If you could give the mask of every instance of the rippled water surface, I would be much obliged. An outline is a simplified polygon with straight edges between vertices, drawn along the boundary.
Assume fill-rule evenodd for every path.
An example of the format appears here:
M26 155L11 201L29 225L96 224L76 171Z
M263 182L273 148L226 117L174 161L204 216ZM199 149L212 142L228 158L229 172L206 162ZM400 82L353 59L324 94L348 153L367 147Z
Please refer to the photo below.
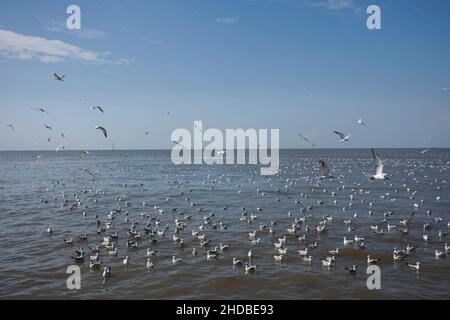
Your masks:
M57 299L61 298L136 299L401 299L450 299L450 258L435 259L435 249L444 250L450 217L450 195L448 150L434 149L424 154L417 150L377 150L386 163L385 169L392 180L371 182L365 176L374 166L369 150L281 150L280 174L272 177L259 176L259 166L249 165L172 165L169 151L93 151L83 157L76 151L52 152L0 152L0 298ZM99 258L104 266L112 266L112 276L104 283L101 270L89 270L89 249L99 245L104 236L118 231L119 235L117 242L118 256L109 256L106 249L101 248ZM81 266L81 290L67 290L66 283L68 266L75 263L71 258L81 246L88 254ZM212 212L211 223L204 225L203 231L211 249L222 243L230 246L214 261L206 261L206 251L192 235ZM367 254L381 259L381 291L369 291L366 286ZM285 261L278 263L274 261L275 248L273 242L284 235L295 219L304 218L306 222L299 225L296 236L288 234L286 244L288 251ZM328 162L335 180L323 181L321 188L314 189L314 177L318 175L317 165L319 158ZM257 265L256 273L246 275L243 267L232 267L232 257L245 259L250 248L254 251L252 263ZM138 249L126 248L127 231L134 221L142 236ZM394 264L392 253L394 247L405 249L407 244L418 245L418 249L404 260ZM341 249L335 265L329 269L322 268L320 258L336 247ZM310 266L302 261L296 251L318 241L318 248L310 250L314 260ZM177 246L172 239L176 220L185 222L185 228L179 232L185 246ZM351 245L344 246L343 237L351 238L355 235L365 237L365 249ZM146 252L149 247L158 250L153 271L146 268ZM327 224L328 232L318 234L315 228L325 216L333 216L333 221ZM147 224L152 231L166 229L164 237L154 236L158 243L150 243L150 237L145 231ZM400 220L409 218L414 211L414 217L408 227L409 235L400 235ZM110 229L98 235L95 214L104 228L107 221L112 222ZM250 245L248 231L258 230L259 245ZM422 262L420 273L410 269L405 262L415 263ZM377 236L369 227L377 224L386 234ZM356 275L351 275L344 269L353 265L360 267ZM174 255L185 258L181 264L173 265L170 258ZM397 229L388 230L384 218L385 212L391 212L386 219L389 224L397 224ZM273 236L266 229L260 230L260 224L269 226L275 221ZM303 243L296 238L305 233L305 225L311 227ZM121 257L129 256L129 266L123 266ZM62 240L73 237L74 243L71 247ZM109 212L120 209L111 221L108 217ZM48 235L46 229L51 224L55 234ZM352 218L351 231L343 222ZM242 211L247 212L246 221L240 220ZM426 242L421 238L426 233L431 239ZM423 228L425 223L431 223L430 231ZM83 168L95 174L95 179L85 172ZM87 242L78 238L86 232ZM196 256L191 255L194 247L199 251ZM438 237L439 229L445 236Z

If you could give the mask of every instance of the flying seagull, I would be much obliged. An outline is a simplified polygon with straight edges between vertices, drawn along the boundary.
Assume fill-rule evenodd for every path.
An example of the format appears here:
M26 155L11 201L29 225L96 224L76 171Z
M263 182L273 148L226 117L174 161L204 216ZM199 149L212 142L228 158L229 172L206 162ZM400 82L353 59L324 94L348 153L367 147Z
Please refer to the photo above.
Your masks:
M323 160L319 160L319 168L322 172L322 176L320 176L316 177L316 187L320 187L320 181L324 179L333 179L334 177L329 175L330 170L329 169L327 165Z
M103 111L102 107L98 106L92 106L91 109L92 110L96 109L103 113L104 113L104 109Z
M383 171L384 166L383 162L376 152L375 151L374 149L371 149L372 156L376 163L376 173L375 175L371 174L367 175L370 180L389 180L389 179Z
M48 115L48 110L47 112L44 108L40 107L42 108L30 108L30 109L42 112L43 113L47 113Z
M10 127L14 132L15 130L15 129L13 125L11 124L6 124L5 126Z
M450 88L443 88L444 91L450 91Z
M59 75L56 73L54 73L54 76L55 80L62 81L60 82L64 81L65 75Z
M105 136L106 139L107 137L107 131L104 127L100 126L96 126L96 128L94 128L102 131L104 136Z
M429 150L430 149L426 149L424 150L423 150L419 153L423 154L427 153Z
M90 175L95 178L95 175L89 170L85 168L83 168L79 170Z
M145 135L149 135L150 133L151 132L147 131L146 130Z
M351 136L352 135L347 135L347 136L343 133L342 132L334 131L335 134L339 135L340 138L339 143L347 142Z
M363 121L361 117L360 116L357 122L359 125L363 125L364 127L368 127L367 126Z
M305 136L300 133L297 133L298 136L303 140L309 143L310 143L310 140L305 137Z
M44 125L45 128L51 130L52 130L52 127L47 125Z

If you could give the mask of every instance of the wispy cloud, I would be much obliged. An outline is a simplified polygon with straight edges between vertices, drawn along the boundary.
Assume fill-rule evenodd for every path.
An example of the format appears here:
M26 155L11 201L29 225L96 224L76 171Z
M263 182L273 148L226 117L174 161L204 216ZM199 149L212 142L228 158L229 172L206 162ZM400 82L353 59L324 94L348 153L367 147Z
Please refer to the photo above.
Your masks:
M239 22L239 16L235 15L233 16L221 18L217 18L213 20L218 23L231 24L235 24Z
M357 10L357 6L353 3L353 0L307 0L302 3L311 7L317 7L324 8L329 11L334 12L336 12L346 10Z
M107 59L108 53L101 53L84 49L74 45L58 40L51 40L41 37L31 36L25 35L8 30L0 29L0 56L16 59L29 60L36 60L45 63L53 63L67 61L74 61L98 64L111 64L124 65L128 64L128 60L124 59L116 60L111 60Z
M97 39L105 37L106 33L102 31L88 28L84 27L78 30L77 29L71 30L67 29L66 24L59 21L51 21L46 27L45 25L45 30L51 32L59 33L67 35L72 35L77 37L81 39Z

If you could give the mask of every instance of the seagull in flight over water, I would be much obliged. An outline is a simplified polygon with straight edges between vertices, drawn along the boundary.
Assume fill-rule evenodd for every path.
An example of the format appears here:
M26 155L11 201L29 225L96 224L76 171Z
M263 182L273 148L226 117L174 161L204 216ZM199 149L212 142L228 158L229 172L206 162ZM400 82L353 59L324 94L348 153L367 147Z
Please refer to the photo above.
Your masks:
M320 181L324 179L333 179L334 177L329 175L330 170L329 169L327 165L323 160L319 160L319 168L322 172L322 176L320 176L316 177L316 187L320 187Z
M47 113L48 115L48 110L47 112L44 108L40 107L41 108L29 108L32 110L39 111L43 113Z
M64 81L65 75L59 75L56 73L54 73L54 79L62 82Z
M306 138L303 134L299 133L296 134L303 140L309 143L310 143L310 140Z
M376 163L376 171L375 175L371 174L367 175L370 180L390 180L383 171L384 166L383 162L376 152L375 151L374 149L371 149L372 156Z
M350 137L352 136L350 135L346 135L343 133L338 131L334 131L335 135L336 133L340 138L339 143L341 143L348 142Z
M104 109L103 111L102 107L98 106L91 106L91 110L95 110L96 109L103 113L104 113Z
M367 126L363 121L361 117L360 116L357 122L359 124L365 126L363 127L367 127Z
M100 126L96 126L96 128L94 129L101 130L102 132L106 139L107 137L107 131L104 127Z

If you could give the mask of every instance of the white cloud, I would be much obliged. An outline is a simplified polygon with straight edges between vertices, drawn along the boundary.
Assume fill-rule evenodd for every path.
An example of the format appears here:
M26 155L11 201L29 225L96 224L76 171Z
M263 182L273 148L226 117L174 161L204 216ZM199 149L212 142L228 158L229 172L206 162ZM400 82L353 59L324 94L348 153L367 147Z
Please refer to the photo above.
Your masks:
M51 21L45 28L46 31L52 32L56 32L61 33L67 35L72 35L77 37L81 39L97 39L105 37L106 33L102 31L83 27L80 29L69 30L66 26L66 24L61 22L55 21Z
M214 21L218 23L231 24L235 24L239 22L239 16L235 15L230 17L218 18L214 19Z
M321 7L326 9L329 11L338 12L336 11L347 10L354 10L357 8L356 7L352 0L313 0L315 1L308 0L310 1L306 1L303 3L311 7Z
M28 60L37 60L44 63L52 63L66 61L75 61L88 63L107 64L116 64L121 65L128 64L128 61L124 59L114 61L106 59L107 53L100 53L90 50L86 50L74 45L58 40L51 40L41 37L29 36L2 29L0 29L0 56L17 59Z

